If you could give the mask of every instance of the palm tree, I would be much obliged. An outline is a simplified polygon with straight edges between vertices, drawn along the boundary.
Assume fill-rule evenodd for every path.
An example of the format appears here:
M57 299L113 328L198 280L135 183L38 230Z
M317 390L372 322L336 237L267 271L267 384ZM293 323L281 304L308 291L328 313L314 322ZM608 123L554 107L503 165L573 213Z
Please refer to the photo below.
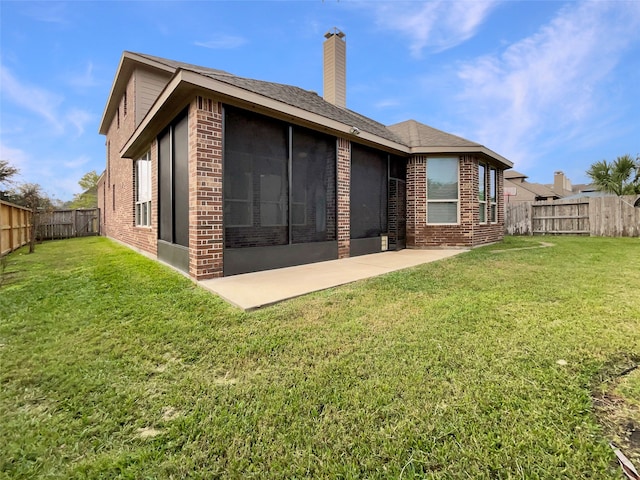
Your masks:
M624 155L611 162L605 160L594 162L586 173L592 180L599 190L618 195L632 195L640 192L640 165L637 164L638 160L634 160L630 155Z

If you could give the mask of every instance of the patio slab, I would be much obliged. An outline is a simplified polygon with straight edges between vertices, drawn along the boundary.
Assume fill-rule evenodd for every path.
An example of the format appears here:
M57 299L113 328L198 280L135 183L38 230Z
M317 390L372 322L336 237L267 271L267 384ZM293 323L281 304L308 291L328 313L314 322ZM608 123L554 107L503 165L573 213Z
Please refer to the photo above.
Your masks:
M278 269L237 275L198 282L202 287L215 293L232 304L245 310L252 310L306 294L399 270L447 258L466 251L462 249L437 249L429 250L405 249L400 251L384 252Z

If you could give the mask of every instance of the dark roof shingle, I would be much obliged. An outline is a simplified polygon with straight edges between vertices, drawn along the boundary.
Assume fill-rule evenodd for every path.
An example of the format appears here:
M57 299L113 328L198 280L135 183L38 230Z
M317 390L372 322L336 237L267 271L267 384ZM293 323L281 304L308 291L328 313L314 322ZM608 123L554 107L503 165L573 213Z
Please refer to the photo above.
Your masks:
M340 108L323 99L317 93L294 86L240 77L221 70L212 69L143 54L135 54L176 69L188 70L202 75L243 89L322 116L345 124L354 126L359 129L397 143L404 144L402 140L384 125L374 120L347 109Z

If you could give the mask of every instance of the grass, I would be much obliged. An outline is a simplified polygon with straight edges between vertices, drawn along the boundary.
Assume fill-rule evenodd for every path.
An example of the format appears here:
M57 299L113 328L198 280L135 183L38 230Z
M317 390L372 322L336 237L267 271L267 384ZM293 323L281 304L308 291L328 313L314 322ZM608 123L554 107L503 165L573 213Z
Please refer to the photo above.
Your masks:
M44 243L31 256L19 251L10 255L0 291L0 477L11 478L510 478L621 478L591 396L640 359L640 247L639 239L550 238L555 247L534 249L541 238L510 237L502 244L476 249L453 258L306 296L247 314L228 305L175 272L106 239L93 238ZM617 394L639 403L639 377L614 382Z

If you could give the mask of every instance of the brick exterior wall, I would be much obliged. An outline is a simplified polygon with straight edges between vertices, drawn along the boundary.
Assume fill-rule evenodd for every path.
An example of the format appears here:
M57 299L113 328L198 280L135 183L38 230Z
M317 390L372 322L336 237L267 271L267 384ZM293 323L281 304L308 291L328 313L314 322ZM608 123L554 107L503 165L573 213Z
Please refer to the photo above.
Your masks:
M136 76L135 71L128 82L126 89L126 115L125 111L125 95L121 98L117 113L114 117L109 127L106 138L107 165L104 177L98 189L98 199L101 210L102 234L137 248L153 255L157 255L157 149L155 140L149 147L151 151L152 181L151 227L138 227L134 226L135 218L135 199L134 160L120 157L120 151L135 129L135 101Z
M349 140L342 138L337 138L337 167L338 203L337 230L338 252L338 258L346 258L350 256L350 186L351 164L351 144Z
M222 153L222 104L212 99L198 96L191 102L188 121L189 129L189 273L192 278L200 280L223 276L223 238Z
M479 224L478 179L478 159L473 156L464 155L459 157L459 223L455 225L427 225L427 218L426 178L427 170L427 156L414 156L409 159L407 169L407 246L416 248L449 247L470 247L498 241L503 238L504 226L503 171L498 169L497 187L498 223ZM489 181L487 168L486 186Z
M222 104L219 99L197 96L189 103L188 132L189 150L189 275L197 280L223 276L223 194ZM126 87L128 103L125 116L124 96L108 130L106 139L107 167L98 187L98 201L102 234L115 239L157 257L158 219L158 148L156 139L150 145L152 194L150 227L135 227L135 164L133 159L120 158L120 152L135 130L136 73L134 72ZM415 248L446 247L470 247L499 241L503 238L504 220L503 170L491 164L486 165L497 169L497 223L480 224L478 209L478 158L472 155L461 155L459 159L459 195L460 222L456 225L427 225L426 173L427 156L413 156L408 161L406 183L406 246ZM350 256L350 202L351 142L344 138L337 138L337 225L338 259ZM488 188L490 168L487 168L486 183Z

